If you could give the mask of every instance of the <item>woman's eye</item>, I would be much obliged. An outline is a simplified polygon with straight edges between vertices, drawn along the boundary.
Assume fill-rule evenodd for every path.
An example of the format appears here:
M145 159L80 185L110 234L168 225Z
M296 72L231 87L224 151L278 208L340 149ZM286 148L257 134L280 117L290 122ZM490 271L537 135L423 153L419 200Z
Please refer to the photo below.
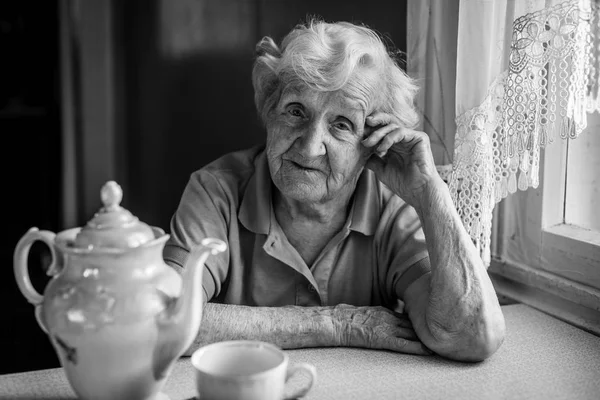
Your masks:
M291 115L295 117L302 118L304 117L304 114L301 108L297 107L292 107L288 109L288 113Z
M348 123L344 122L336 122L335 124L334 122L334 127L339 130L346 131L350 131L352 130L350 125Z

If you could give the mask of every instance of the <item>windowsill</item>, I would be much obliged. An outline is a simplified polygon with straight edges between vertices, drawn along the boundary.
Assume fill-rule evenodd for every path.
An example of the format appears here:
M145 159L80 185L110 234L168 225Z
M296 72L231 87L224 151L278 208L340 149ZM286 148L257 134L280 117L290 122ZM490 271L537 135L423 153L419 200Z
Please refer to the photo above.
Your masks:
M600 232L579 227L580 226L565 224L560 224L547 228L543 229L548 233L553 234L561 237L564 239L569 239L575 241L579 241L584 242L585 245L600 246Z
M600 232L586 229L574 225L562 224L557 224L542 230L542 261L540 267L550 273L593 288L600 288L600 276L598 272L600 256Z
M499 297L528 305L596 335L600 336L600 291L586 285L555 275L551 273L520 264L493 259L488 271Z

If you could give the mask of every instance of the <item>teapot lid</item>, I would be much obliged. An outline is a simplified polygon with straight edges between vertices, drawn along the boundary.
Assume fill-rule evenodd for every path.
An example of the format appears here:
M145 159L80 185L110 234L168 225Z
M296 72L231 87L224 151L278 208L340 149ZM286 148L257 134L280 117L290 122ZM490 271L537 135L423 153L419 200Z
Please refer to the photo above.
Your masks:
M114 181L107 181L101 189L101 198L103 206L86 225L80 231L75 238L73 247L90 249L97 248L127 249L139 246L155 238L154 232L150 226L142 222L130 212L126 209L120 206L123 195L121 187Z

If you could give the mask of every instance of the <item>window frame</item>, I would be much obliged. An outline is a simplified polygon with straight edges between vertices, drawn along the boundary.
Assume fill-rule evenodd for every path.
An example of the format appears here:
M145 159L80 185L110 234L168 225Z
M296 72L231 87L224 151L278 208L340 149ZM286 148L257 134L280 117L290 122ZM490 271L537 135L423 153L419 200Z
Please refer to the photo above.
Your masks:
M540 152L540 186L512 194L497 205L494 211L491 248L492 260L488 271L499 295L509 299L527 304L600 336L600 232L591 231L564 223L567 162L568 139L556 138ZM521 252L514 252L516 241L521 241L519 245ZM584 131L581 135L597 133Z

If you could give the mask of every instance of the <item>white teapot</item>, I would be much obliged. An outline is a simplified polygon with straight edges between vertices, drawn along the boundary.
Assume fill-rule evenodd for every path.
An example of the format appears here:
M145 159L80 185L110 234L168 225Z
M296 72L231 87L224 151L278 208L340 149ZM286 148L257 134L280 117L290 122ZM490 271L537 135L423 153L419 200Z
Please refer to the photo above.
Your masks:
M84 227L70 229L57 233L31 228L19 241L14 252L14 270L16 281L23 295L35 308L35 315L40 326L48 335L72 388L81 399L144 400L165 398L160 391L175 362L192 343L199 329L202 315L202 274L204 262L210 256L226 250L226 243L217 239L204 239L201 248L193 250L182 278L162 260L162 252L169 235L159 228L148 226L121 206L122 190L116 182L110 180L101 188L101 198L104 205ZM32 286L27 269L27 261L31 245L38 240L45 242L51 251L52 261L47 274L53 276L41 296Z

